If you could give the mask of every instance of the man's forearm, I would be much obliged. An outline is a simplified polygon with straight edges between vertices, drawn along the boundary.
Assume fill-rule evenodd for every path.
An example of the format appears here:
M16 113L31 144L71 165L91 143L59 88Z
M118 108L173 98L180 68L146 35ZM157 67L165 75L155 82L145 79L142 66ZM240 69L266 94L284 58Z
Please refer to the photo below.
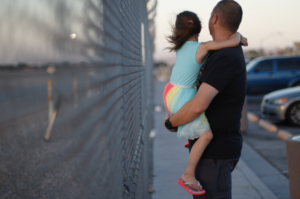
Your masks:
M184 124L188 123L194 120L204 112L208 107L210 103L213 99L218 93L218 90L206 83L202 83L194 98L187 102L175 115L171 116L169 120L173 127L177 127Z
M195 107L194 105L193 107L192 101L190 101L186 103L175 115L171 116L171 117L169 120L173 127L177 127L184 124L188 123L194 120L205 111L195 111ZM192 108L194 107L194 109Z

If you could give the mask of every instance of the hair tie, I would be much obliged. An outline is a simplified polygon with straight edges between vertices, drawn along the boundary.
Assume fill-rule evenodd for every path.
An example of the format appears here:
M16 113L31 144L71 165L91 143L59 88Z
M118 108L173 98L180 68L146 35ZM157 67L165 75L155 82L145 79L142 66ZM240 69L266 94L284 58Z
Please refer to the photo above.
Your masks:
M188 20L190 21L188 22L193 24L193 21L192 20Z

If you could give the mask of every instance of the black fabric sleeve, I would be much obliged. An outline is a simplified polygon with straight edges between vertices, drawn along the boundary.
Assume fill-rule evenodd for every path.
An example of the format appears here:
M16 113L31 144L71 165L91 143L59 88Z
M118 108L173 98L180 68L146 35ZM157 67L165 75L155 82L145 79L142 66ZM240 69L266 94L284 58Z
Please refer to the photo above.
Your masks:
M201 82L204 82L210 85L216 89L221 93L223 90L228 84L235 76L236 74L234 70L233 71L233 66L232 64L226 55L222 55L220 56L214 56L214 58L210 60L206 63L205 68L202 73L202 74L198 80Z

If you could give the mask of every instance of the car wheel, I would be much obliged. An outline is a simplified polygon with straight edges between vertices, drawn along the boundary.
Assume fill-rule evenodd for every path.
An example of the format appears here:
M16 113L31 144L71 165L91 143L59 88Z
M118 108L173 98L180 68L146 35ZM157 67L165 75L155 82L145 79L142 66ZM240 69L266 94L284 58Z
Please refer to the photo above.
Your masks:
M293 87L298 86L300 86L300 81L296 82L294 85L293 83Z
M290 106L287 110L286 117L287 115L287 121L291 124L300 126L300 102L296 102L291 105Z

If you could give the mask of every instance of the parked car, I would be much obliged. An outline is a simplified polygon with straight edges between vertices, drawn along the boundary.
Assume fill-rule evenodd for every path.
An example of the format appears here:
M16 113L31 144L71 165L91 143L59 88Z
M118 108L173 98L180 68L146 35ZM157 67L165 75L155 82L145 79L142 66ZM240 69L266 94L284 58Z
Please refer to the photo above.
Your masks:
M245 61L246 65L252 60L249 58L245 58Z
M246 67L247 73L247 94L262 93L266 93L285 88L290 87L296 86L300 86L300 57L273 56L271 57L260 57L253 60L248 63Z
M288 88L272 92L264 96L262 101L261 106L262 117L264 118L283 121L285 120L292 124L300 126L300 87L294 87L292 88Z

